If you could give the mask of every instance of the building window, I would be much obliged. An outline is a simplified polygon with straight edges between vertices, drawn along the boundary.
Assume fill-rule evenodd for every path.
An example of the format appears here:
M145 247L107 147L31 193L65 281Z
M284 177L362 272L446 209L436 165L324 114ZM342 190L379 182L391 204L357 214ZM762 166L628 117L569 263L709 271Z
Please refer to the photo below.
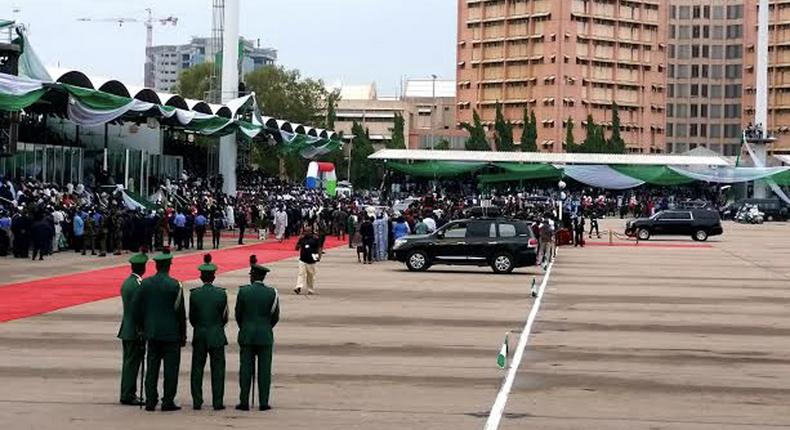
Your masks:
M742 66L739 64L735 65L727 65L726 68L726 78L729 79L738 79L742 78Z
M742 45L728 45L726 48L726 59L738 59L742 58L742 55L743 49Z
M727 6L727 19L735 20L736 19L741 19L743 16L743 5L731 5Z
M725 98L740 98L742 94L742 86L738 84L733 84L729 85L725 85Z

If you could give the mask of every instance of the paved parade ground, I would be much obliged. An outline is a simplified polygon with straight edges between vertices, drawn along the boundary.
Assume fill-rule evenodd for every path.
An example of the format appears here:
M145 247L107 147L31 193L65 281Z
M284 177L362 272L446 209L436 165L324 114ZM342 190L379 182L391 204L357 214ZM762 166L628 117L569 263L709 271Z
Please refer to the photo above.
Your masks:
M496 356L506 330L521 330L534 302L528 293L533 277L540 284L543 272L537 268L521 269L511 276L495 276L487 269L434 268L426 273L409 273L397 262L361 266L352 251L342 246L329 251L318 268L319 297L291 295L298 264L292 257L269 265L273 270L266 281L281 290L281 323L277 325L271 412L238 412L232 409L238 400L238 353L235 321L228 324L228 368L224 411L192 411L189 390L190 347L183 349L177 402L185 409L176 413L149 412L117 405L121 353L117 333L122 302L115 297L0 324L0 428L58 430L251 428L328 429L481 429L484 425L506 371L496 368ZM790 225L782 223L748 226L726 223L725 234L702 245L685 238L651 241L649 247L621 241L578 249L562 248L550 275L526 351L508 397L500 429L749 429L790 427L790 245ZM74 255L53 256L51 275L38 262L0 260L4 282L18 282L92 269ZM247 270L220 273L216 284L227 288L232 309L238 285L247 281ZM607 221L601 224L622 230L621 220ZM210 401L209 375L204 382L204 396Z

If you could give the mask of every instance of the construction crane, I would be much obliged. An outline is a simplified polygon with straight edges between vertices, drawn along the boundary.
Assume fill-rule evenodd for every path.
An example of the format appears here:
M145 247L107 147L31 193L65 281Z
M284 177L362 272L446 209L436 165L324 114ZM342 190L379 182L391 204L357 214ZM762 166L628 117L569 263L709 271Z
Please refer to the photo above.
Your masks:
M174 16L160 17L154 17L153 12L151 8L146 8L147 16L144 20L131 17L103 18L78 18L77 20L81 22L111 22L116 23L122 28L124 24L131 23L143 23L146 29L146 86L150 86L153 84L149 81L149 72L153 67L153 56L149 48L153 47L153 31L154 23L158 23L164 26L168 25L177 26L178 22L178 18Z

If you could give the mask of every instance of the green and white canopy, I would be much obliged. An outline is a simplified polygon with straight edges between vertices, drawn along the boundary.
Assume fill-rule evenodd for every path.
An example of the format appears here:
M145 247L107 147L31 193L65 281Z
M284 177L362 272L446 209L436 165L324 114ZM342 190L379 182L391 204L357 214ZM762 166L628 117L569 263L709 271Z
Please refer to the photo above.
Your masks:
M556 180L567 177L592 187L619 190L635 188L647 184L664 186L688 184L697 181L722 184L731 184L763 180L771 180L781 184L790 184L790 167L768 167L694 166L624 165L564 165L550 164L484 163L437 161L427 161L411 163L390 161L385 164L387 168L418 177L441 178L456 177L488 168L490 173L480 174L477 179L482 183L487 184L506 182L537 180Z

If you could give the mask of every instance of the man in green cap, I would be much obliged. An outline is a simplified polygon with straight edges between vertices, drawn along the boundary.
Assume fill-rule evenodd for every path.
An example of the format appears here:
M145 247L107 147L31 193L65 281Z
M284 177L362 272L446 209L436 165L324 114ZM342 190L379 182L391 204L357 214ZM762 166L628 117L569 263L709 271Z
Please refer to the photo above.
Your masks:
M148 259L145 250L132 256L129 260L131 267L131 274L123 283L121 287L121 295L123 306L123 314L121 326L117 337L122 340L123 352L123 358L120 395L120 403L124 405L133 405L138 406L143 403L136 393L136 383L141 364L145 351L145 345L139 330L139 325L134 317L133 305L140 288Z
M256 361L258 362L259 409L263 411L271 409L269 401L273 344L273 330L279 319L280 310L277 290L262 283L270 269L257 264L257 259L253 254L250 258L250 284L240 288L235 308L235 317L239 327L238 340L240 347L240 402L235 409L245 411L249 410L250 393Z
M158 394L157 387L160 368L164 364L164 373L162 411L174 411L182 409L174 403L177 387L180 362L180 348L186 345L186 318L182 284L168 275L172 260L170 249L166 247L161 254L154 257L157 273L153 276L143 280L134 306L136 319L140 324L146 340L148 353L145 380L145 410L154 411L158 402Z
M224 328L228 321L228 314L227 295L225 289L214 286L215 275L217 267L212 261L210 254L205 254L204 263L198 267L203 285L190 291L189 320L194 329L191 375L191 392L193 400L193 409L201 410L203 402L202 387L204 370L207 355L210 359L211 375L212 401L214 410L225 410L224 402L225 358L225 346L228 342L225 334Z

